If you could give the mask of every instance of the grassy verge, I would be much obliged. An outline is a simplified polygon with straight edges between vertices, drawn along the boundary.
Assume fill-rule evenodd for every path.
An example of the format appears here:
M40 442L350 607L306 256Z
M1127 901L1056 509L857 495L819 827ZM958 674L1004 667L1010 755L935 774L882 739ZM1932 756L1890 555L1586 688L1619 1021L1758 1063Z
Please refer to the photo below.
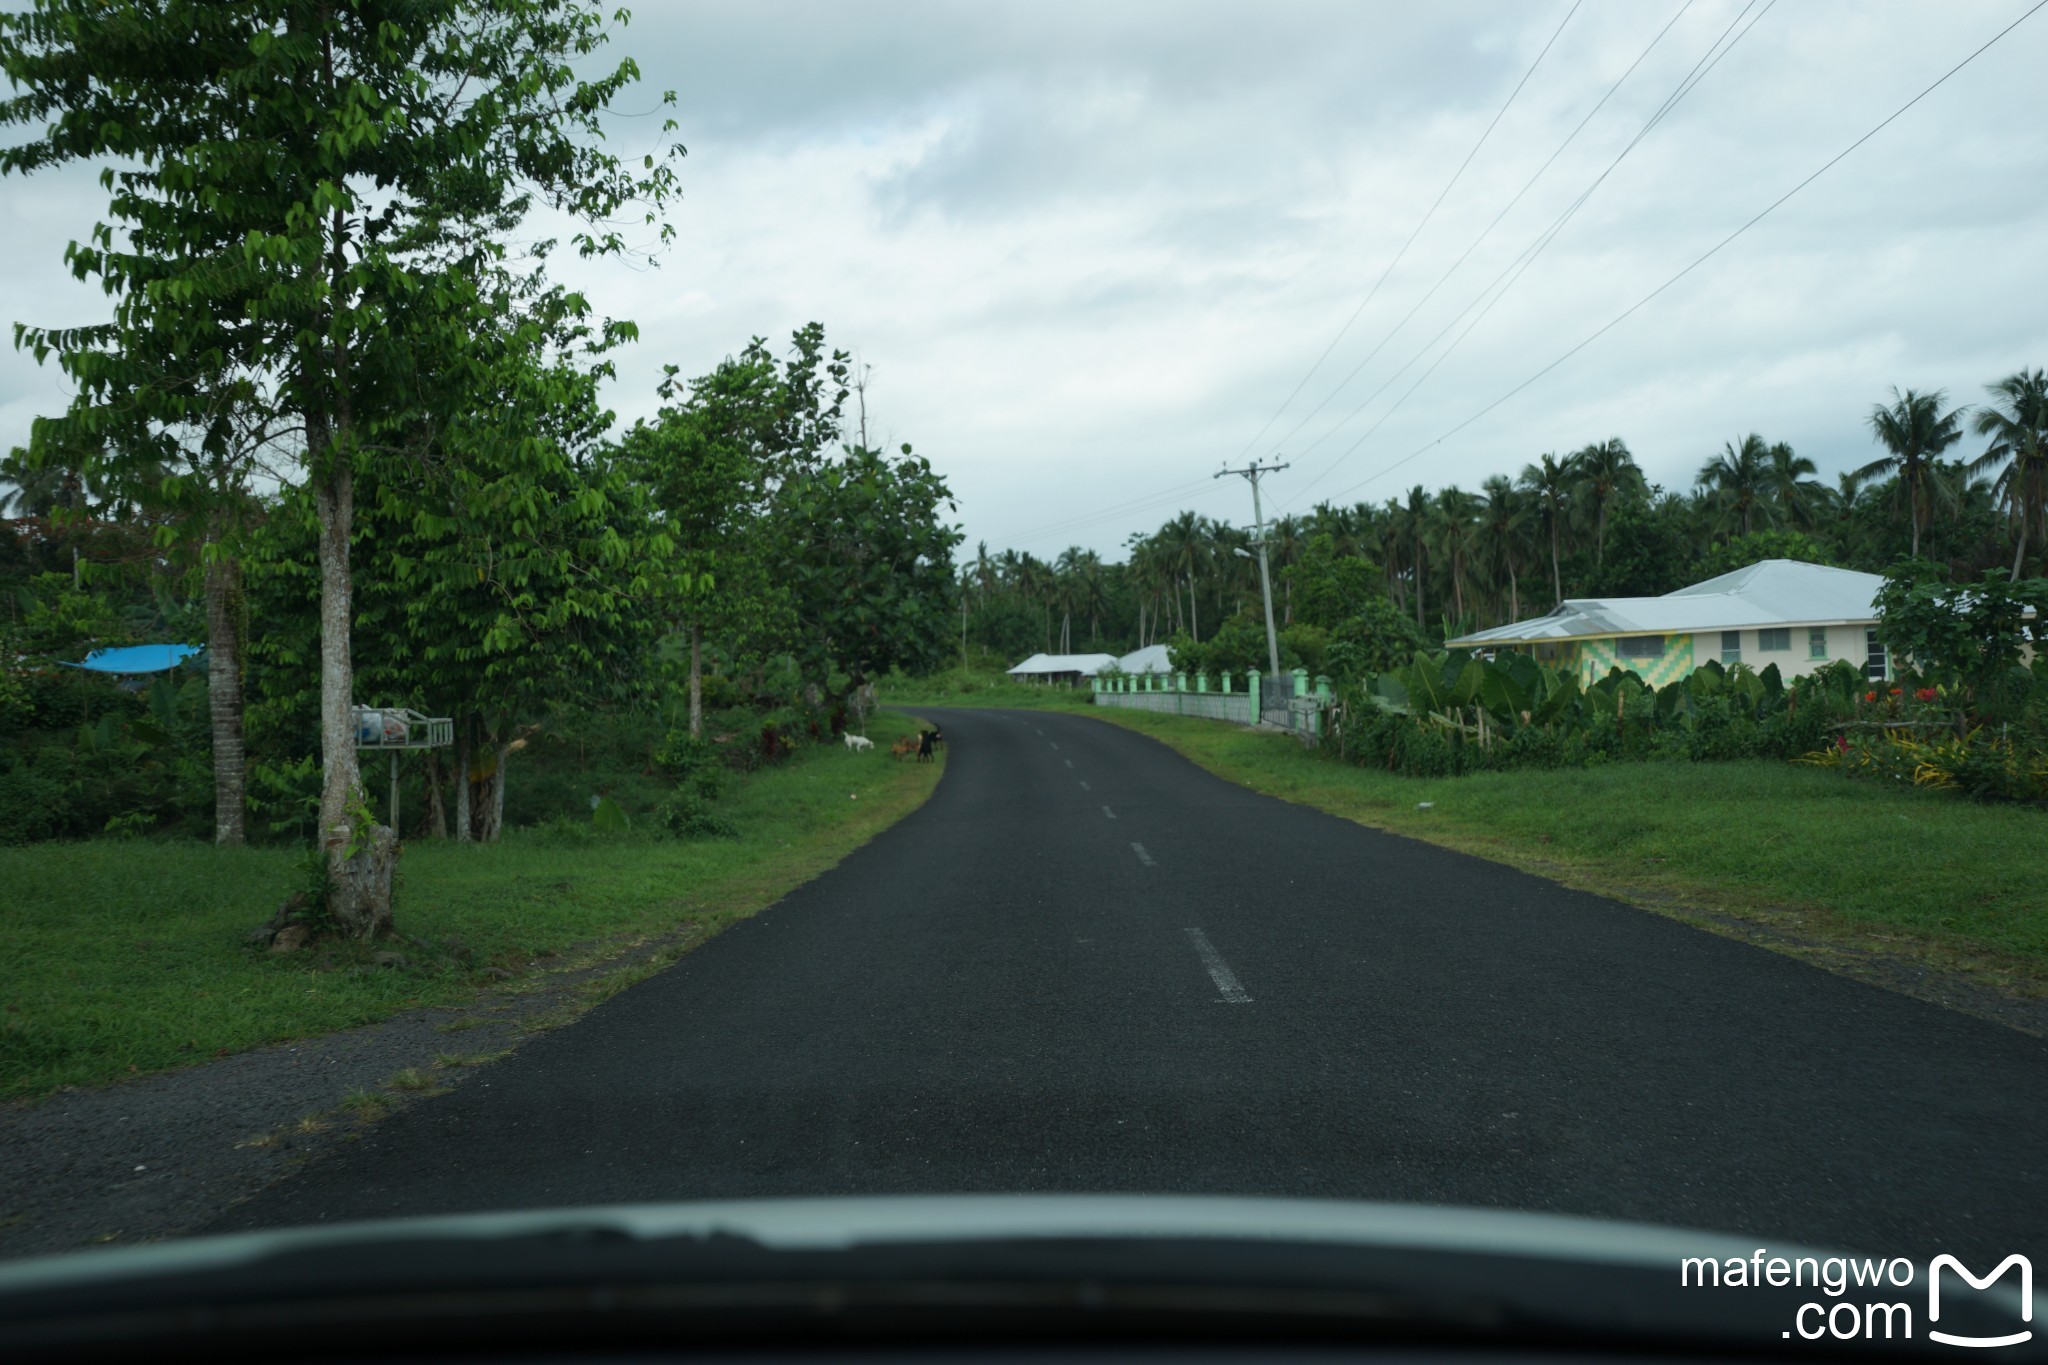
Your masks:
M677 843L631 838L574 844L513 832L498 846L411 843L401 861L398 922L410 942L326 948L274 959L251 949L245 935L269 916L302 876L303 855L289 850L105 841L0 848L0 886L7 887L7 951L0 958L0 1096L17 1097L169 1068L247 1048L369 1023L410 1007L462 1004L493 984L540 966L592 962L651 935L696 929L693 945L813 877L920 804L936 784L941 767L891 761L884 751L913 721L882 715L869 727L879 752L858 755L825 746L739 782L720 806L741 832L737 839ZM380 965L378 953L402 955L403 962Z
M1410 778L1354 767L1310 754L1290 737L1192 719L1104 707L1097 716L1152 735L1227 780L1372 826L1485 857L1819 960L1822 964L1898 984L1896 971L1863 972L1856 964L1883 957L1969 978L1990 989L2027 999L2048 998L2048 888L2033 867L2033 852L2048 833L2048 817L2033 809L1972 803L1948 794L1902 790L1774 761L1620 764L1576 770L1488 773L1445 779Z

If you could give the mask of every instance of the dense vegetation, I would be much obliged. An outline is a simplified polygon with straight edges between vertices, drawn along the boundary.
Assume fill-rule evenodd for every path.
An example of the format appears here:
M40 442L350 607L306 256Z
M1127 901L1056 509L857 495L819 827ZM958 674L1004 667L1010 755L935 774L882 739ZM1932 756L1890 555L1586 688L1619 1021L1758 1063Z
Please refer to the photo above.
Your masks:
M1754 433L1729 442L1704 462L1691 489L1669 490L1649 483L1619 437L1562 456L1544 453L1516 475L1497 474L1472 490L1415 486L1400 498L1280 516L1266 527L1285 666L1337 673L1405 661L1409 651L1397 647L1324 655L1339 640L1394 639L1407 619L1415 642L1430 643L1541 613L1570 597L1655 595L1768 558L1788 558L1882 573L1902 559L1923 558L1964 582L2000 567L2014 580L2042 567L2048 487L2048 372L2023 369L1992 384L1976 409L1951 406L1945 393L1895 392L1864 415L1878 457L1826 484L1810 459ZM1174 640L1193 669L1266 667L1252 531L1183 511L1153 532L1132 536L1124 563L1112 563L1076 546L1047 562L1014 550L979 549L965 567L968 641L1015 659L1036 650L1125 650ZM1333 582L1344 587L1334 610L1327 594Z
M601 116L639 77L634 62L599 60L625 15L588 0L434 0L413 6L313 6L289 0L159 10L136 0L41 0L0 20L1 122L24 140L0 147L0 175L35 175L74 162L106 167L104 223L81 222L65 263L109 295L109 320L84 327L17 326L15 343L63 370L74 395L0 465L0 840L152 833L305 840L321 851L312 911L351 937L386 929L398 831L383 826L384 764L358 765L356 703L452 717L454 745L407 759L407 831L492 842L508 822L576 814L618 828L641 819L678 834L716 833L723 773L780 759L864 713L870 677L947 654L954 594L948 489L908 444L889 454L841 438L849 366L813 323L779 356L761 339L689 382L670 367L657 417L617 434L597 392L636 330L548 278L558 244L594 259L644 255L621 231L634 214L665 245L679 143L625 161L607 149ZM95 650L141 642L205 645L204 663L122 685L70 667ZM540 775L573 744L577 777L517 786L521 768ZM532 217L549 210L571 225L562 238L534 237Z

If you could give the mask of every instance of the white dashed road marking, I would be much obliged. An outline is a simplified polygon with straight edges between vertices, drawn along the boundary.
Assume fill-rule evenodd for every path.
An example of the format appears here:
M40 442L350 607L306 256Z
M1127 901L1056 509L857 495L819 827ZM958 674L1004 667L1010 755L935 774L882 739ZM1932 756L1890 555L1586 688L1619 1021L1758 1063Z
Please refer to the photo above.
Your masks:
M1072 760L1063 760L1066 766L1072 769L1074 765L1073 766Z
M1079 782L1080 787L1085 791L1091 790L1088 783L1084 780Z
M1184 930L1196 950L1224 1001L1233 1004L1251 1003L1251 999L1231 969L1200 929L1191 927Z
M1112 809L1105 804L1102 809L1106 817L1112 820L1118 819Z
M1150 867L1158 865L1141 843L1133 842L1131 847L1143 865Z

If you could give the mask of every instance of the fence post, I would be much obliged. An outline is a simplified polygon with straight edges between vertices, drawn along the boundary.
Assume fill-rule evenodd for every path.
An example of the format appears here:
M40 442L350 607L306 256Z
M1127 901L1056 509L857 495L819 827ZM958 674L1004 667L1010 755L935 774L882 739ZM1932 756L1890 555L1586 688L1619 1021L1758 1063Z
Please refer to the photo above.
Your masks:
M1230 670L1225 670L1221 673L1220 686L1220 691L1226 695L1231 692L1231 686L1232 676Z
M1260 684L1260 672L1254 668L1247 672L1247 689L1249 700L1249 723L1255 726L1261 721Z
M1208 676L1205 671L1196 673L1196 692L1205 694L1208 690Z
M1312 719L1314 735L1319 742L1325 733L1325 717L1330 701L1330 679L1324 675L1317 675L1315 682L1315 694L1319 703Z

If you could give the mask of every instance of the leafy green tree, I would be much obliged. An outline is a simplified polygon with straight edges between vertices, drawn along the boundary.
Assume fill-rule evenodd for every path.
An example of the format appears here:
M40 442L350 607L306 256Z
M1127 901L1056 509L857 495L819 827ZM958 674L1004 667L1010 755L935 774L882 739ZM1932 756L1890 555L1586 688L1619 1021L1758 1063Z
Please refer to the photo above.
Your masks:
M1961 682L1981 705L1998 701L2027 650L2048 643L2048 579L2012 580L1993 568L1975 582L1950 583L1938 567L1924 561L1908 560L1892 569L1878 593L1879 633L1888 650L1928 681Z
M1695 518L1685 499L1655 490L1647 500L1621 505L1610 522L1606 554L1592 574L1588 587L1589 595L1601 597L1659 596L1699 579L1694 557L1701 538L1695 527Z
M38 0L33 12L0 16L0 64L20 93L0 104L0 122L35 127L31 141L0 151L0 173L28 173L84 158L124 163L104 173L112 219L67 253L75 275L101 280L116 299L111 323L78 329L17 328L17 343L58 360L79 391L63 421L81 439L120 423L182 421L191 396L153 360L167 353L209 357L207 373L233 377L269 408L294 415L319 532L322 785L319 826L328 861L328 910L343 932L367 938L388 929L392 834L363 828L353 729L350 554L358 476L383 460L418 457L453 416L492 399L498 380L473 342L493 324L510 264L499 240L542 202L592 224L572 238L585 256L625 250L618 210L640 204L651 222L676 183L667 158L634 171L603 147L599 116L638 72L630 60L593 80L577 74L608 38L603 12L588 0L364 0L254 0L234 5L107 0ZM582 299L565 295L557 321L588 316ZM598 343L626 340L628 324L605 323Z
M1709 550L1699 570L1702 577L1714 577L1770 559L1785 559L1831 566L1837 563L1828 548L1812 537L1800 531L1775 529L1758 531L1727 540Z
M857 445L839 459L817 463L784 481L774 495L772 521L789 532L775 549L794 612L792 648L809 679L840 700L878 676L897 669L915 675L942 666L950 656L956 579L951 555L962 534L939 517L955 505L943 479L905 443L899 460Z
M1906 503L1912 528L1910 555L1916 559L1920 557L1920 536L1936 500L1950 498L1949 485L1938 476L1938 457L1961 439L1962 408L1943 409L1947 396L1943 389L1924 394L1908 389L1902 392L1894 386L1892 405L1874 405L1866 419L1873 435L1888 454L1852 472L1849 477L1858 482L1892 476L1900 499Z

